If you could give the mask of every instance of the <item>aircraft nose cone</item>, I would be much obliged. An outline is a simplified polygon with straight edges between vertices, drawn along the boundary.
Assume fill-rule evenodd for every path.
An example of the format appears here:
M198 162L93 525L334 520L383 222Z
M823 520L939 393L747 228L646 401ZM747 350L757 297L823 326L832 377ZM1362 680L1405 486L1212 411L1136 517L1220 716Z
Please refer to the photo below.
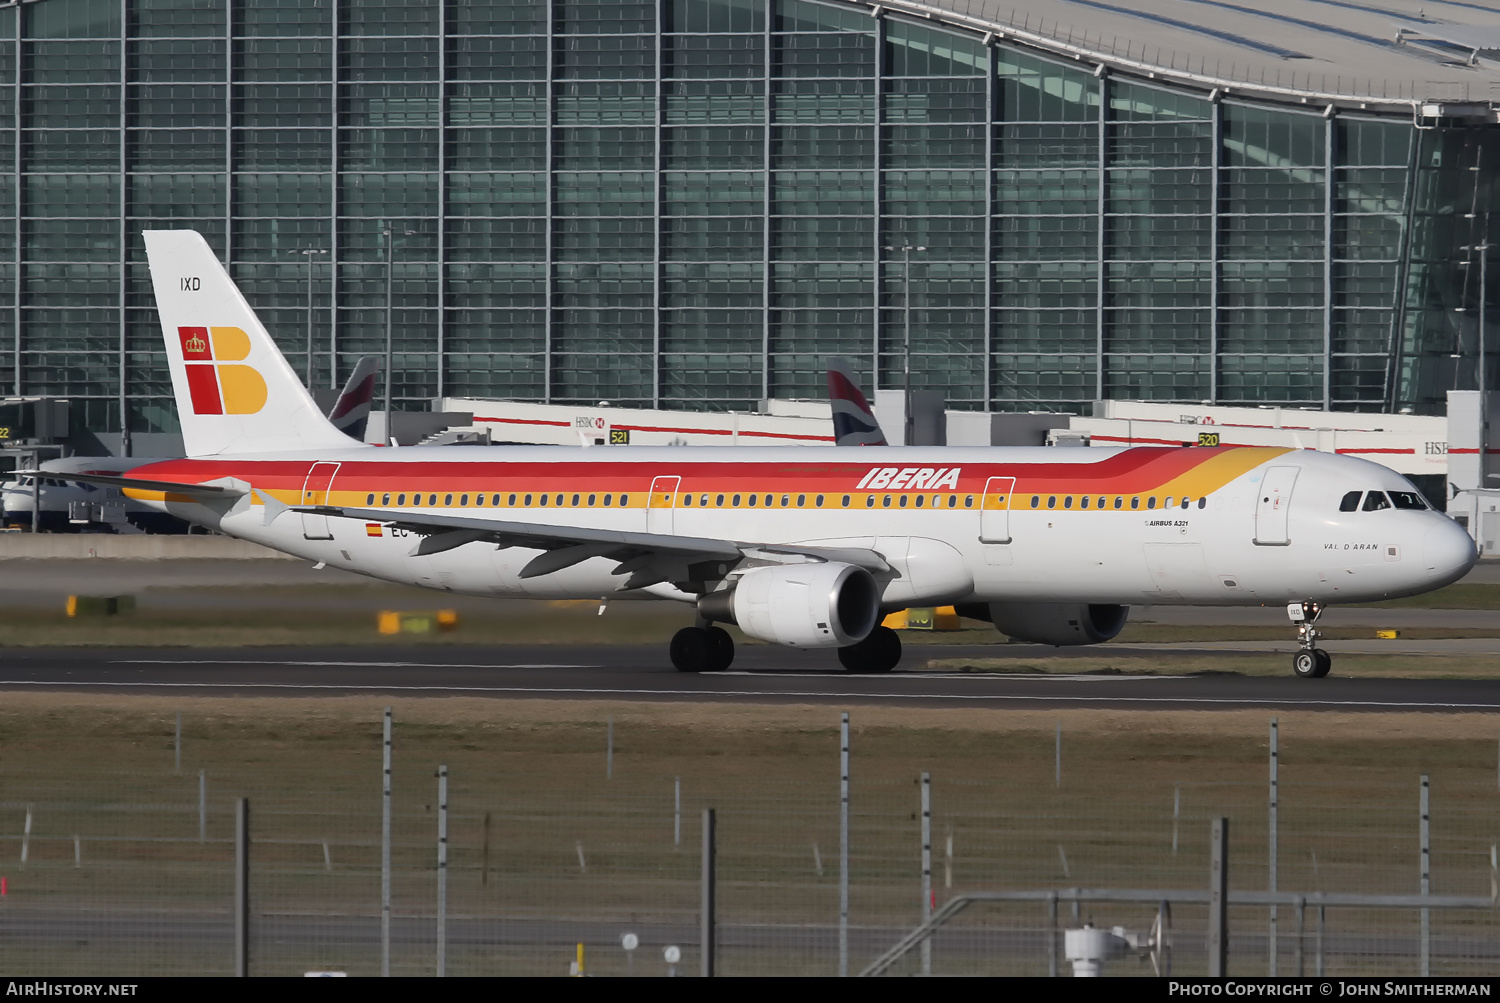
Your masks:
M1423 552L1426 571L1433 588L1456 581L1464 576L1479 558L1474 542L1466 531L1456 523L1444 518L1442 524L1434 526L1428 530L1424 538Z

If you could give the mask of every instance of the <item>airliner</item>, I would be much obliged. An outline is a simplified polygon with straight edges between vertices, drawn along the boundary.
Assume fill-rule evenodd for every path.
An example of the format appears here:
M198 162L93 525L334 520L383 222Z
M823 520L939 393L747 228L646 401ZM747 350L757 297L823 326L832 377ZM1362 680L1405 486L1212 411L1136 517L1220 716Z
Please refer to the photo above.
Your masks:
M1467 532L1425 503L1410 481L1375 463L1320 452L1262 447L1023 448L653 447L380 447L354 444L321 413L202 237L187 230L144 233L187 457L139 467L118 478L93 478L194 523L308 560L389 581L478 596L652 599L680 603L687 624L670 640L670 662L686 673L723 670L735 655L727 623L756 640L793 647L833 648L848 671L885 672L901 660L900 637L880 624L885 612L950 603L1016 639L1053 645L1102 643L1122 630L1130 604L1286 605L1298 633L1295 674L1316 679L1331 668L1314 624L1325 606L1419 594L1460 579L1478 558Z

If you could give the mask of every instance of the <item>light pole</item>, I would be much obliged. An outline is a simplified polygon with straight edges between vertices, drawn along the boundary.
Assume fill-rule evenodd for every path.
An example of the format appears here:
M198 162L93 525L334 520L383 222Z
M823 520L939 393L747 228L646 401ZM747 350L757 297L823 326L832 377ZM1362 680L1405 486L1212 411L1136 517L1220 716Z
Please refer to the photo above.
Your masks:
M903 272L903 402L904 416L902 445L911 445L914 431L914 417L912 411L911 380L910 297L910 252L925 252L926 246L908 245L888 245L883 248L889 252L902 251Z
M307 326L306 337L306 386L311 390L313 382L313 265L315 256L327 253L326 249L310 248L289 251L288 254L300 254L305 257L307 265L306 322ZM336 379L336 373L330 373L331 379Z
M384 365L384 399L386 427L384 435L387 443L391 442L393 336L393 262L394 236L397 232L388 221L382 232L385 238L386 266L385 344ZM402 230L400 235L415 235L418 231L410 230Z
M1487 349L1486 340L1487 280L1487 253L1494 246L1486 240L1480 244L1462 246L1460 250L1470 253L1478 252L1480 260L1479 295L1478 326L1478 345L1479 365L1477 379L1477 388L1482 395L1487 389L1486 359Z
M1484 486L1487 479L1489 410L1487 400L1486 346L1487 278L1487 254L1492 247L1487 238L1479 244L1463 246L1461 250L1471 253L1478 252L1480 264L1478 325L1477 329L1478 343L1478 372L1476 381L1481 411L1479 452L1480 456L1480 487Z

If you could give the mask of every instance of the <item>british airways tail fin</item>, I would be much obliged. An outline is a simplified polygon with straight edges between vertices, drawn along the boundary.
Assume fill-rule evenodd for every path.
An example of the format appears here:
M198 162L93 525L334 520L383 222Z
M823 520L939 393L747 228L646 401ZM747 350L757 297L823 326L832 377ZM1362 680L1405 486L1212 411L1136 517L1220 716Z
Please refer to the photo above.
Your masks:
M143 232L187 455L192 456L283 451L349 449L352 443L322 413L201 235L191 230Z
M335 427L358 442L363 443L373 398L379 361L376 356L366 356L359 359L342 392L328 414L329 419Z
M845 358L833 358L829 360L827 376L836 446L884 446L888 444L869 404L857 385L851 364Z

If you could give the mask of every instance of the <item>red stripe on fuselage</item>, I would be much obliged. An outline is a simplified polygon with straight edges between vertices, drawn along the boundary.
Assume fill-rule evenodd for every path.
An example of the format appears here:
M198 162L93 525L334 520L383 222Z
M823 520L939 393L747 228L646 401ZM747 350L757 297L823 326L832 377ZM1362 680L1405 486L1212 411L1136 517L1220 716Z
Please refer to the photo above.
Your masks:
M820 459L746 462L736 458L734 449L722 450L714 460L666 457L660 454L638 460L538 461L524 458L528 449L514 451L515 459L433 460L428 461L342 460L333 486L337 492L560 491L648 491L654 476L680 476L682 491L808 491L855 493L861 480L874 469L931 470L961 468L957 485L940 491L981 492L991 476L1017 477L1016 492L1097 493L1148 493L1233 447L1134 448L1086 462L1024 462L988 463L956 458L944 463L939 449L932 460L913 462L879 462L868 459L835 459L826 451ZM181 459L136 468L131 475L149 479L197 483L233 476L266 491L300 491L315 460ZM866 488L868 493L893 493L889 488Z

